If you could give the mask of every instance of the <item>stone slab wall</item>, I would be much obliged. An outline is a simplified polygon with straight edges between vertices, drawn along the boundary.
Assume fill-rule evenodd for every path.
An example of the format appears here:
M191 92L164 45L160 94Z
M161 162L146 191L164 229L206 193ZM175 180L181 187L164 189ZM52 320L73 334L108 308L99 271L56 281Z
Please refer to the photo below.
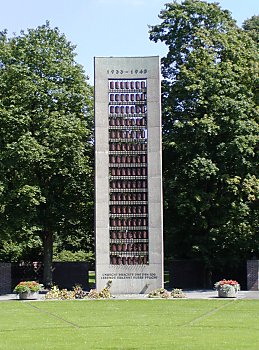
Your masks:
M88 262L53 262L53 283L57 285L60 288L66 288L72 290L73 286L77 285L77 284L81 286L84 290L88 289Z
M204 288L204 276L205 274L204 265L201 261L185 260L175 260L170 264L169 269L170 288L193 289L200 289Z
M259 289L259 277L258 279L259 272L259 261L257 260L248 260L247 263L247 290L256 291L258 291Z
M0 294L7 294L11 293L12 290L11 285L11 263L0 263Z
M60 288L65 288L70 289L77 284L81 285L83 289L88 289L88 262L53 262L52 266L53 270L53 283ZM19 263L12 263L12 276L11 280L12 284L12 289L21 281L31 280L35 280L41 283L43 282L43 264L40 262L29 262L25 264Z

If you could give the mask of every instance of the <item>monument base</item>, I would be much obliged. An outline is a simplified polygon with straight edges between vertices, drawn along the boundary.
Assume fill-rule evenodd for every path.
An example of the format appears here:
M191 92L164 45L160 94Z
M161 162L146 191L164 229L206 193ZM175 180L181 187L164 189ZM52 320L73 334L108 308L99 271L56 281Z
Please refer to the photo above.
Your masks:
M97 275L96 286L98 291L104 288L108 280L112 280L111 294L144 294L148 293L153 290L158 288L162 288L164 283L163 279L163 275L161 270L161 266L151 265L144 265L114 266L108 267L106 265L97 267Z

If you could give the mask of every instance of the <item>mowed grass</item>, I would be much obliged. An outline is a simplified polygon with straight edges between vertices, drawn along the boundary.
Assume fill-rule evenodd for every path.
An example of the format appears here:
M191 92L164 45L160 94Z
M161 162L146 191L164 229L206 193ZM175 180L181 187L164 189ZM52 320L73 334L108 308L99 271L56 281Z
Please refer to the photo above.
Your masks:
M219 299L207 300L148 300L122 300L40 301L36 302L8 301L0 303L0 350L40 350L103 349L149 349L186 350L190 349L209 350L217 349L240 350L259 350L259 300L223 300Z

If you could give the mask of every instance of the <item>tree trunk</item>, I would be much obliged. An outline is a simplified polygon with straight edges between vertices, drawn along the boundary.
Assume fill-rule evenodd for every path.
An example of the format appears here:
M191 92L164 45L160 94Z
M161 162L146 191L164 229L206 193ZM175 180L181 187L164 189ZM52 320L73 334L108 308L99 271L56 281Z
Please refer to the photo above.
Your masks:
M53 247L53 236L52 232L46 231L44 233L43 239L44 253L43 262L44 266L43 277L43 283L45 287L51 287L52 285L52 267Z

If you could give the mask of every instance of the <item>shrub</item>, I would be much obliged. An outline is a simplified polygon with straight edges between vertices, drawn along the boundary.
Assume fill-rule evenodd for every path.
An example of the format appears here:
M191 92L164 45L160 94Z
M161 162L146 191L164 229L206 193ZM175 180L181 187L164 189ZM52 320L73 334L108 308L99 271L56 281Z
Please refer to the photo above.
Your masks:
M150 298L162 298L166 299L170 297L170 293L165 289L164 288L160 288L155 290L154 290L149 293L148 296Z
M171 293L171 297L176 298L186 298L186 296L183 292L182 289L178 289L177 288L173 289Z

